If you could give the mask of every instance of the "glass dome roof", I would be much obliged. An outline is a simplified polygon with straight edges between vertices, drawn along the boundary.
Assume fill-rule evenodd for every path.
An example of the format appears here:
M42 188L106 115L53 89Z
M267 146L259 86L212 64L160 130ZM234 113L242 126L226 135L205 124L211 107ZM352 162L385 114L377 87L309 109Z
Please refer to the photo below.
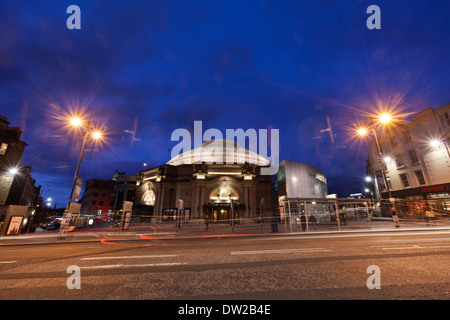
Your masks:
M200 146L182 153L171 159L167 164L175 166L186 164L199 164L203 163L210 164L246 164L244 163L253 164L259 166L269 166L270 162L268 159L254 152L242 147L235 141L222 139L210 140L205 142Z

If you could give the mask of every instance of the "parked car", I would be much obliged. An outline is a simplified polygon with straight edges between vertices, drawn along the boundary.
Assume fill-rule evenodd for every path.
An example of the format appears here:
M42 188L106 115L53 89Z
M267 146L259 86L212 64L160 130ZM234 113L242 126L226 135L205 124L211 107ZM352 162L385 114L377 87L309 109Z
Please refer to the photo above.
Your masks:
M56 221L53 221L45 225L41 226L42 229L49 230L55 230L60 228L60 223Z

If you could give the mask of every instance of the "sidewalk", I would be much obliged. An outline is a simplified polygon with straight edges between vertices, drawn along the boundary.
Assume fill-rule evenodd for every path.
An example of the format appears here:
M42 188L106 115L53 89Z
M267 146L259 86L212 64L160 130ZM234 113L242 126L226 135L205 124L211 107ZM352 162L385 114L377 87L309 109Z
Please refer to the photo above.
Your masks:
M428 225L425 221L400 220L400 227L397 228L391 218L375 218L370 221L348 221L339 225L335 221L327 224L309 225L304 231L301 224L284 222L278 223L276 228L270 223L252 223L236 224L233 229L229 224L209 224L207 229L205 224L198 222L183 223L178 229L174 223L132 223L128 230L121 230L108 226L95 226L77 229L67 234L65 240L57 240L59 231L44 231L14 236L0 236L0 248L9 245L32 245L98 242L110 239L114 241L158 240L162 240L214 238L264 236L289 235L293 234L298 235L333 234L351 233L390 232L423 231L450 231L450 220L438 220Z

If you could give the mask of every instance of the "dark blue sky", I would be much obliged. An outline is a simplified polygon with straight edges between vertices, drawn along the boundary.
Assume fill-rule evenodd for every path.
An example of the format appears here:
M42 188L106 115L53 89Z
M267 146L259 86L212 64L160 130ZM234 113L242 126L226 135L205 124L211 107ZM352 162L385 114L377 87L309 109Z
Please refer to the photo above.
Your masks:
M354 141L346 129L381 102L409 114L429 107L436 108L449 102L450 2L446 1L212 1L0 1L0 113L8 118L12 126L20 126L24 132L22 137L28 144L21 162L32 164L37 183L63 207L67 201L81 146L82 134L65 130L57 116L80 108L90 113L95 124L104 126L109 132L109 143L101 146L87 145L79 176L84 179L109 179L115 170L136 174L147 159L151 167L168 161L168 149L177 144L170 139L172 131L178 128L192 128L194 120L203 120L203 129L257 129L276 128L280 130L280 158L304 162L321 168L328 178L329 192L342 196L362 191L368 145ZM366 7L376 3L381 9L381 30L368 30ZM81 8L81 30L68 30L66 8L74 3ZM327 132L319 131L327 128L327 116L332 124L333 142ZM133 130L136 125L136 141L125 130Z

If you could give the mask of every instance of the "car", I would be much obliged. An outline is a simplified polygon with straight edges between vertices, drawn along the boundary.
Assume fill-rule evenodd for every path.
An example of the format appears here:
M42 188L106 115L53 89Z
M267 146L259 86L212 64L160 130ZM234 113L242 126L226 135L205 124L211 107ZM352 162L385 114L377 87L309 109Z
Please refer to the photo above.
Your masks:
M53 221L45 225L41 226L42 229L49 230L55 230L60 228L60 223L56 221Z

